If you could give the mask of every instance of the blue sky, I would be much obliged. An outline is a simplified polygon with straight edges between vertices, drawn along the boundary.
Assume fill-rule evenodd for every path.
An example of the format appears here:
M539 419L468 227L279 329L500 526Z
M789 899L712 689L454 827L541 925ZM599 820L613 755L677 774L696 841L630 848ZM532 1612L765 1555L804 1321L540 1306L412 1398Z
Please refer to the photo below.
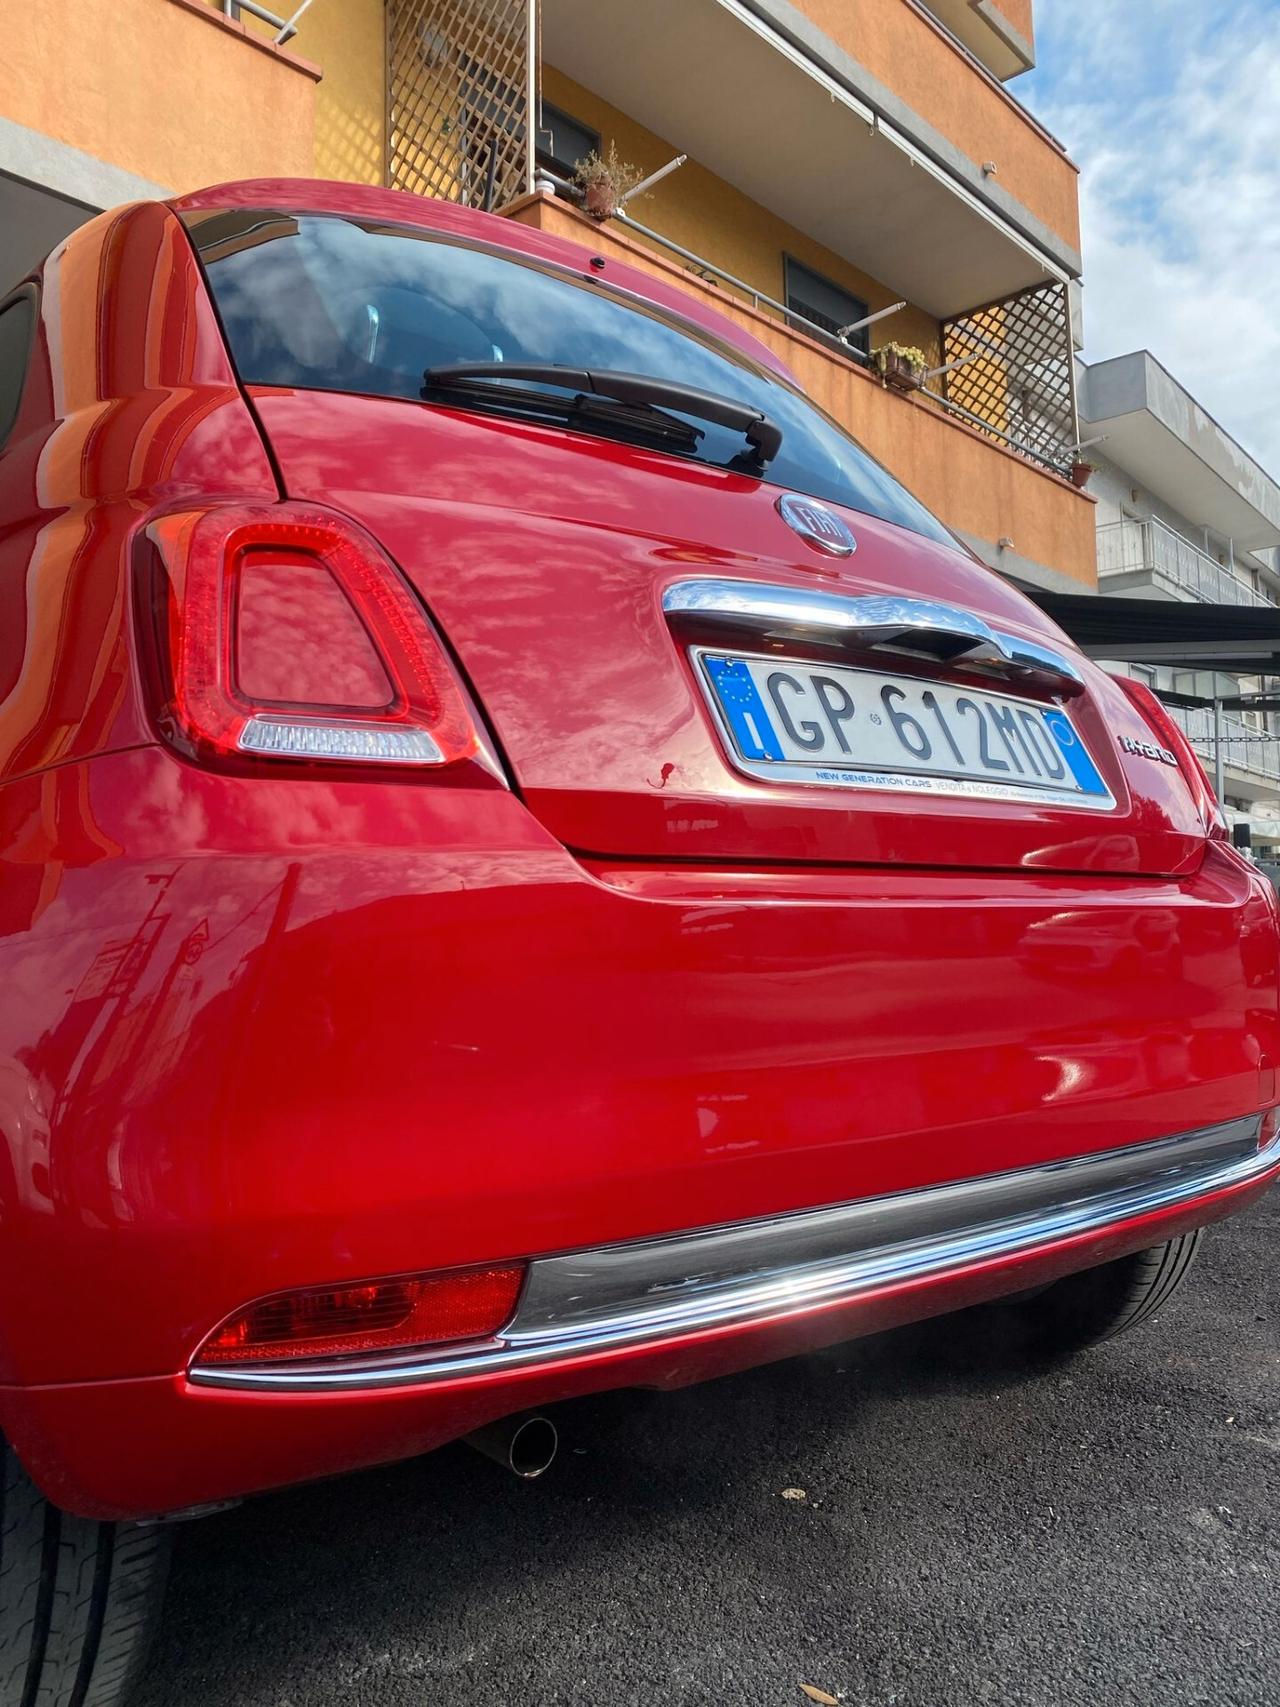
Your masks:
M1086 360L1148 347L1224 428L1280 479L1280 0L1036 0L1037 67L1009 87L1064 144L1081 169Z

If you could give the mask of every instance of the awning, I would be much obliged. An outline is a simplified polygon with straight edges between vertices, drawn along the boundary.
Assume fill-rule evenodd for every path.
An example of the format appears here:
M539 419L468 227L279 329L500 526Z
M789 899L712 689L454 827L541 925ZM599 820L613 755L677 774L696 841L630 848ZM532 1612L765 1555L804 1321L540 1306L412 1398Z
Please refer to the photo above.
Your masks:
M1043 608L1091 658L1160 665L1180 670L1223 672L1236 675L1280 676L1280 607L1246 606L1058 593L1024 586L1027 595ZM1257 697L1244 702L1258 707Z

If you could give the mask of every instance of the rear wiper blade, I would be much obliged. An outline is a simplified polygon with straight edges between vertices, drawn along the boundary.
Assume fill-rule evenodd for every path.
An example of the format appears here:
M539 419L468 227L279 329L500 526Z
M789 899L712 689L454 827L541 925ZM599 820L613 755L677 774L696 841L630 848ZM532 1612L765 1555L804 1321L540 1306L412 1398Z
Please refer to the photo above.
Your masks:
M647 405L618 403L606 397L580 392L566 396L494 382L487 377L472 379L463 377L437 384L429 380L422 388L423 399L447 399L450 392L464 392L469 406L496 413L518 412L584 430L598 430L610 436L624 436L656 449L694 455L704 434L684 420Z
M471 382L495 379L557 386L628 404L670 409L742 432L762 468L780 452L783 430L771 417L752 405L678 381L610 369L584 369L551 363L492 362L442 364L424 370L423 394L453 386L482 390Z

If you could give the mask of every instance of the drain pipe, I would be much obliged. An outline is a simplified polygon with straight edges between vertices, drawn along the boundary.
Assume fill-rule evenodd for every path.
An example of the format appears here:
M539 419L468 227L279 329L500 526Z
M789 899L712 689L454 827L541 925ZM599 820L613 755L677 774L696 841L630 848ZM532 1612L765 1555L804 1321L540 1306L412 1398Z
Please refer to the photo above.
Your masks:
M555 1459L558 1448L558 1430L546 1416L526 1413L504 1419L463 1436L465 1443L523 1479L530 1480L541 1476Z

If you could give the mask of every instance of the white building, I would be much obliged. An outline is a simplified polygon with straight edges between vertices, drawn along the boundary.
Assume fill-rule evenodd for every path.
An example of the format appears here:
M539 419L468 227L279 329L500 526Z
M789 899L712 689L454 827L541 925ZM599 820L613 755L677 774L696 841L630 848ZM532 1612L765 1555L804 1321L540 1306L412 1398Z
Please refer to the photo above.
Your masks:
M1280 485L1224 431L1148 351L1139 351L1079 369L1078 387L1083 455L1097 466L1087 489L1096 498L1099 590L1103 595L1276 608L1280 617ZM1255 842L1280 842L1280 714L1228 705L1221 713L1221 773L1223 798L1233 821L1249 818ZM1210 701L1246 698L1266 685L1257 678L1127 662L1125 667L1160 690ZM1213 711L1207 707L1173 709L1214 774L1217 763Z

